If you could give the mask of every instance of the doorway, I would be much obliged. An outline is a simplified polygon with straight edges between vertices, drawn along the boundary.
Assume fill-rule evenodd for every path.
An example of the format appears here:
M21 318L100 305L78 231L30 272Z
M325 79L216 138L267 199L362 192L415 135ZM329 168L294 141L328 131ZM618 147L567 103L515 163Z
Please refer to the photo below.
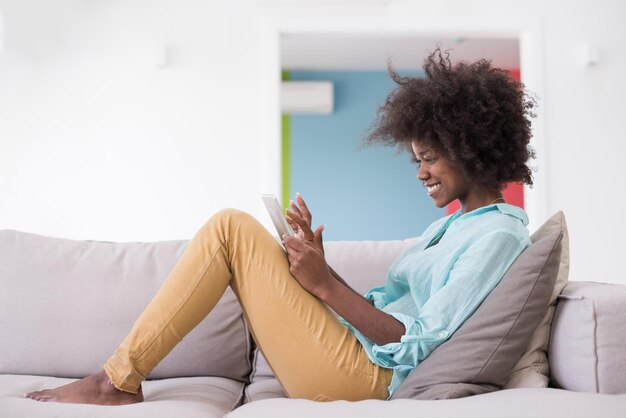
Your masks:
M298 191L305 197L319 222L328 224L324 238L332 240L392 240L418 236L433 221L457 210L460 206L455 202L442 209L435 207L422 185L416 180L415 166L408 163L410 155L382 146L362 146L369 128L376 117L376 112L395 85L387 73L388 60L403 76L423 77L422 63L438 44L442 50L449 51L452 62L464 61L471 62L484 58L491 60L494 66L509 70L513 78L520 79L519 40L515 38L431 38L411 36L373 36L353 34L282 34L280 40L281 69L283 86L325 83L333 88L323 97L301 95L300 102L287 107L282 102L282 179L283 205L288 205L288 199ZM507 202L524 207L523 186L512 184L504 192ZM322 103L332 103L332 108L322 107Z
M377 147L363 149L359 146L375 116L376 110L392 86L382 87L383 96L367 104L370 113L359 118L360 126L345 134L341 142L331 142L332 150L321 133L311 134L299 144L298 131L317 131L308 127L324 120L329 121L348 109L343 95L345 83L333 83L335 104L332 115L290 115L287 124L281 114L279 93L282 79L314 80L326 77L344 75L350 71L362 74L379 72L380 79L390 79L386 74L387 57L391 56L393 67L401 73L419 72L425 55L439 42L443 50L450 48L452 61L491 58L495 66L510 69L514 77L520 77L528 89L541 99L543 90L542 52L543 48L543 33L540 23L530 21L464 22L461 29L457 23L445 20L411 21L338 21L319 23L304 18L283 20L275 16L267 22L265 72L266 86L265 105L267 128L265 156L266 170L262 180L264 190L274 190L286 205L292 193L301 192L316 211L316 222L329 224L326 239L399 239L419 234L428 220L447 212L423 214L423 223L414 217L422 211L414 205L419 195L424 195L406 156L394 154L394 150ZM533 138L531 144L539 156L534 162L535 186L531 189L524 187L517 191L519 205L524 207L530 219L529 229L547 216L548 196L546 185L547 170L542 164L545 149L542 116L539 108L539 117L533 121ZM410 183L402 193L383 187L391 183L382 180L367 180L394 195L376 199L379 193L351 192L351 185L367 182L359 174L376 172L384 159L394 167L404 167L410 171L397 174L395 178L404 177ZM412 217L399 218L396 227L364 235L359 232L376 225L384 226L388 219L372 213L389 214L389 206L412 207ZM345 164L350 168L327 178L314 187L315 178L310 151L319 161L321 150L325 150L323 167ZM349 207L359 204L372 210L360 219L355 219ZM350 229L337 230L332 234L330 225L350 225ZM337 144L350 150L353 154L348 158L337 149ZM289 141L285 144L283 132L289 128ZM380 160L373 152L388 154ZM386 206L384 210L374 205L382 202ZM337 125L330 124L325 128L327 132ZM312 150L302 147L311 145L319 147ZM332 192L322 186L333 185Z

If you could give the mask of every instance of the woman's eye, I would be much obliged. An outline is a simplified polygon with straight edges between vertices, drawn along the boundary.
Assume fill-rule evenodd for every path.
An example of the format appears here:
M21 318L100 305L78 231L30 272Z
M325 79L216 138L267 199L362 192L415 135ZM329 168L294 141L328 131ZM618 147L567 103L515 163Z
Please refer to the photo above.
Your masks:
M428 165L432 164L437 161L437 157L435 156L426 156L420 159L414 156L411 157L411 162L417 165L419 169L422 165L422 163L426 163Z

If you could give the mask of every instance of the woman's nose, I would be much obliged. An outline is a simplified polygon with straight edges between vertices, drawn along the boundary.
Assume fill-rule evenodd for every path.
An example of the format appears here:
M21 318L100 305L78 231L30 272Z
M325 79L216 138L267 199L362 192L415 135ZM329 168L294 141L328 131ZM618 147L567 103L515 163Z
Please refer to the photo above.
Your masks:
M417 175L417 179L421 181L427 180L429 177L429 175L427 171L423 165L418 169Z

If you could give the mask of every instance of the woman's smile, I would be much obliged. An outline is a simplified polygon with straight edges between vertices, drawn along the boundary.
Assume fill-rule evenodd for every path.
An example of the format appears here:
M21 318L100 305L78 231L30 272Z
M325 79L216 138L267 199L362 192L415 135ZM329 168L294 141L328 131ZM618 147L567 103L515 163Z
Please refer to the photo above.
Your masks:
M433 183L431 184L425 184L425 186L427 189L428 195L431 197L433 197L441 187L441 183Z

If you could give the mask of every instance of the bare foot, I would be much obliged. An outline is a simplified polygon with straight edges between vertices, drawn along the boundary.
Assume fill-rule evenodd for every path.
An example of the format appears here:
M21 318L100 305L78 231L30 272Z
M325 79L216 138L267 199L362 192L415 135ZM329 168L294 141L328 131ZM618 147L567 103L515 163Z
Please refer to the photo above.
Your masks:
M81 403L103 405L122 405L142 402L144 400L141 385L137 394L120 391L111 384L106 374L103 369L101 372L84 378L78 381L53 389L32 392L24 395L24 397L45 402Z

